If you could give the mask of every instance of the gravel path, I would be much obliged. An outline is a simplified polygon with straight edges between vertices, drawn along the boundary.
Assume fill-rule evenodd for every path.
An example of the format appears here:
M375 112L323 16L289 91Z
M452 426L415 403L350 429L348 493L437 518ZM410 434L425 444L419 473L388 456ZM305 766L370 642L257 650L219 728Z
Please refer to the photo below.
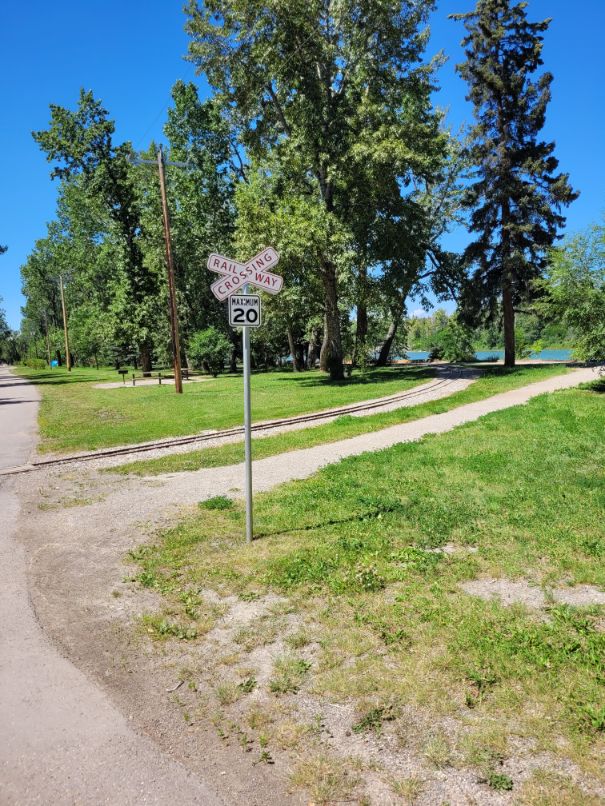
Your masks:
M125 716L118 711L101 689L60 654L42 632L29 599L25 573L26 561L24 549L16 540L19 506L13 478L0 481L0 509L2 516L0 539L0 801L3 805L60 804L217 804L222 803L200 779L190 774L187 769L160 752L151 740L134 732ZM0 466L24 462L33 447L37 401L37 388L10 375L7 368L0 366L0 425L1 441Z
M447 412L364 434L352 438L266 458L253 463L253 487L255 492L265 491L285 481L307 478L325 465L336 462L346 457L383 449L404 442L416 441L429 434L445 432L490 413L526 403L535 396L561 389L567 389L595 379L597 375L595 369L579 369L562 376L558 376L476 402L464 405ZM133 489L138 487L137 500L138 516L165 508L165 501L170 500L174 504L190 504L217 495L237 496L242 494L244 469L241 464L189 472L158 475L150 479L133 481L119 486L112 498L121 507L126 506L126 500L132 500ZM158 488L162 488L162 496L158 495Z
M426 383L410 389L407 397L398 397L401 393L380 398L358 402L359 410L350 412L351 416L362 417L414 406L448 397L467 388L479 377L480 373L474 370L454 370L450 368L446 370L440 369L436 378ZM85 461L87 466L97 469L115 467L138 458L146 460L179 453L186 453L197 450L242 441L244 436L242 428L238 433L223 436L218 431L215 437L205 433L203 441L195 441L185 444L150 449L139 454L110 456ZM278 434L316 427L332 422L342 415L342 407L323 410L321 419L311 421L302 419L298 421L276 426L274 421L267 422L266 427L263 422L254 423L253 440ZM371 409L362 407L371 403Z

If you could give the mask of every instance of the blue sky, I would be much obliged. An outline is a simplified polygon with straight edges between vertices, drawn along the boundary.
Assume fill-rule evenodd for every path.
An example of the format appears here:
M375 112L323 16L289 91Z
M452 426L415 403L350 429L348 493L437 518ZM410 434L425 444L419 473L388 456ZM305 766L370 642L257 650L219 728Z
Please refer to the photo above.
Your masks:
M0 131L2 190L0 198L0 243L9 245L9 251L0 258L0 293L11 327L19 327L21 303L19 269L37 238L45 236L45 224L54 216L56 188L49 178L49 166L31 138L31 131L47 127L50 103L73 106L81 86L94 91L117 122L117 138L131 140L138 149L161 137L172 85L177 79L196 80L204 93L207 85L182 58L187 49L182 3L165 0L87 0L60 0L28 3L4 0L0 21L0 97L2 116ZM603 156L605 117L605 63L602 40L605 23L605 0L529 0L530 18L554 17L543 51L546 67L554 73L553 96L547 120L545 137L556 140L561 169L570 172L573 186L582 194L569 210L567 232L574 232L599 219L605 210L605 160ZM454 66L461 58L462 25L446 19L449 13L463 12L473 7L473 0L441 0L432 20L431 52L443 49L450 58L439 76L442 89L435 101L448 110L448 120L454 130L471 118L463 82L455 75ZM448 243L453 249L465 244L465 232L452 233Z

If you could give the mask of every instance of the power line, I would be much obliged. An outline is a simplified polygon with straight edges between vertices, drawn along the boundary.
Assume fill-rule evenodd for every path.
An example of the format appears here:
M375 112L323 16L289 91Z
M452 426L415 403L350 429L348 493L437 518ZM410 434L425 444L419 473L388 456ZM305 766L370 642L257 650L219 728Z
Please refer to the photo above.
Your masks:
M172 100L172 96L170 96L169 102L164 104L151 123L147 128L141 137L137 139L138 140L132 144L136 151L147 136L152 129L153 129L160 118L168 109Z

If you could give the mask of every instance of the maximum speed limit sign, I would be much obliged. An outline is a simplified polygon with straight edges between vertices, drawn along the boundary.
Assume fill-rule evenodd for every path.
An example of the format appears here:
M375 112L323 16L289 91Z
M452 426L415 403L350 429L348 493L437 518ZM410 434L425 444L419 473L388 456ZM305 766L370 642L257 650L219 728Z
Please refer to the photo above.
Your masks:
M234 294L229 297L229 324L233 327L259 327L261 324L261 298L257 295L236 295Z

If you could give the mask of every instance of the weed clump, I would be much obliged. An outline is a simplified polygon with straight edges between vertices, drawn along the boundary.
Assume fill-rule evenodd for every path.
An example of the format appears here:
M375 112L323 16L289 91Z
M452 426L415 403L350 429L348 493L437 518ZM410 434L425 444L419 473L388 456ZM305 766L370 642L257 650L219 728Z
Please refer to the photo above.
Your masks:
M359 721L352 726L353 733L361 733L370 730L379 733L382 729L383 723L389 721L393 721L397 716L395 707L391 704L370 709Z
M297 693L301 686L304 677L312 665L303 659L292 656L285 656L276 660L274 666L274 675L269 683L270 691L276 694Z
M234 505L233 501L225 496L216 496L200 502L198 503L199 508L209 510L225 510L232 509Z

